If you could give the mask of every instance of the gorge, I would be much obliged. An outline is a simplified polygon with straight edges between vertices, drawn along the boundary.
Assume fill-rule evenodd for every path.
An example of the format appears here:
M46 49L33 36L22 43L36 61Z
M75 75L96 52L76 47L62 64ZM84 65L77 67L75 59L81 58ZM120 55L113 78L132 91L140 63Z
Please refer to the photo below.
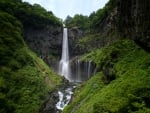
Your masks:
M56 105L56 107L59 111L56 112L58 113L63 110L68 104L70 102L73 95L73 91L74 89L77 85L77 84L90 78L91 74L92 74L91 61L85 62L84 65L82 65L81 64L79 59L76 59L75 64L75 66L71 66L70 68L70 64L71 63L69 57L68 39L68 33L67 28L64 28L63 31L63 37L62 50L62 54L61 59L59 63L59 67L58 74L59 74L63 76L72 84L73 84L75 85L70 85L64 88L65 89L58 90L59 100ZM73 70L75 69L75 73L74 74L72 70ZM71 67L75 67L77 68L71 69L71 68ZM82 67L81 69L81 65Z
M37 4L32 5L21 0L0 0L0 113L150 113L150 32L150 11L150 0L111 0L102 8L92 13L88 17L78 13L73 17L68 17L63 22L50 11L46 11L43 7ZM67 28L62 28L64 23Z

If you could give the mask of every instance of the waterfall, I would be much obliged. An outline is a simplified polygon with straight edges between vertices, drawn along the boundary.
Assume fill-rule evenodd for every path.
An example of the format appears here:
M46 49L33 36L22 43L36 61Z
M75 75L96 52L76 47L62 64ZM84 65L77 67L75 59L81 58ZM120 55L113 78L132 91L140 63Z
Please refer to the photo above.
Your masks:
M84 61L80 61L79 57L78 59L77 57L75 60L75 63L73 64L71 69L72 69L71 73L72 71L71 75L73 79L72 81L79 82L81 82L87 80L91 77L93 73L95 68L94 64L92 64L92 61L87 61L89 60Z
M68 80L72 82L81 82L86 80L90 78L90 77L93 73L93 68L94 68L91 62L92 61L80 61L80 59L79 58L75 59L75 62L74 63L69 61L73 61L69 59L69 54L68 39L68 32L67 28L64 28L63 33L62 49L62 53L60 62L59 63L59 68L58 73L63 76Z
M69 60L69 56L68 41L68 35L67 31L68 33L67 28L64 28L63 33L63 37L62 50L62 54L61 59L59 63L59 74L63 76L67 79L70 80L70 71Z
M91 72L91 61L89 61L88 64L88 78L90 78Z
M73 92L73 87L69 87L67 88L62 92L63 91L58 91L59 99L59 100L56 105L56 107L57 109L62 111L68 104L70 102Z
M76 67L77 65L76 70L77 70L76 75L76 82L81 82L81 71L80 62L78 58L76 65L77 63Z
M62 54L61 59L59 63L59 74L63 76L68 80L74 83L76 83L84 81L88 79L89 79L92 74L93 70L92 68L91 61L80 61L80 59L76 59L74 63L72 64L72 68L70 67L71 65L69 60L69 56L68 39L68 33L67 28L64 28L63 33L62 51ZM57 113L61 113L61 112L65 107L66 106L67 106L71 99L73 93L73 89L77 86L75 85L73 86L69 86L61 91L61 90L58 91L59 99L59 100L56 105L56 109L58 110Z

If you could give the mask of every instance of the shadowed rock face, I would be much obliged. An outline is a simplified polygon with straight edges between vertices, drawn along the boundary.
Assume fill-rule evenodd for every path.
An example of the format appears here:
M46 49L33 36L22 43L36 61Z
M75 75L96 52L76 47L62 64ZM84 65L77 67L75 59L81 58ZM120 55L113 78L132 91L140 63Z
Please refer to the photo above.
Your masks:
M150 1L148 0L143 0L145 1L139 0L118 0L118 18L118 29L122 34L122 35L126 37L130 36L136 42L145 49L148 50L150 50L150 11L149 13L150 7Z
M143 0L145 1L139 0L114 0L115 5L114 5L112 9L107 15L101 22L99 25L98 29L99 33L105 37L108 37L108 35L114 32L120 33L119 34L120 36L124 38L129 38L133 39L136 43L146 50L149 51L150 51L150 12L150 1L148 0ZM103 46L104 46L109 44L116 40L116 38L112 36L111 35L110 39L106 39L106 38L100 40L99 43L105 42L103 44Z
M57 71L58 64L61 56L62 50L63 28L58 26L50 26L50 25L46 27L42 29L43 28L35 28L29 27L25 29L25 40L26 42L32 50L38 54L38 56L39 56L56 71ZM83 31L77 28L69 28L68 31L69 50L69 55L70 53L71 58L82 53L83 52L79 50L81 49L76 47L76 43L79 38L83 36Z
M62 36L63 32L62 31L62 27L58 26L52 26L48 25L48 26L42 29L38 29L30 27L29 26L26 30L25 28L25 40L31 49L39 55L37 56L39 56L47 63L54 66L51 67L55 67L57 58L59 58L61 56L62 44Z
M62 37L62 29L61 27L47 26L46 28L42 29L29 28L25 30L25 40L28 44L30 48L31 47L36 53L42 57L44 57L48 55L49 54L56 55L60 56L61 54Z
M83 53L83 51L79 50L81 49L76 47L77 41L79 38L83 37L83 35L84 35L82 30L75 27L73 28L69 28L68 31L69 46L69 52L71 53L69 53L71 57L74 57L75 56Z

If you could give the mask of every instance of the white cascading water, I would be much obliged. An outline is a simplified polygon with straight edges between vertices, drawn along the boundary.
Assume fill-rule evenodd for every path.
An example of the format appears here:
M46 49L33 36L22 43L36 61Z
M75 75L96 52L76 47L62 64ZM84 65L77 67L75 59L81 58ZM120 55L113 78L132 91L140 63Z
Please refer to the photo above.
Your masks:
M88 61L88 80L90 78L91 72L91 61Z
M80 65L80 61L78 60L77 59L76 68L76 72L77 70L76 75L76 82L81 82L81 71L80 67L81 69Z
M63 33L63 39L62 50L62 54L61 59L59 63L59 74L63 76L67 79L70 80L70 71L69 60L69 56L68 41L68 33L67 28L64 28Z
M63 91L65 92L58 91L59 99L58 104L57 102L56 107L57 109L62 111L68 104L70 101L73 93L72 89L73 90L72 86L71 88L68 88Z

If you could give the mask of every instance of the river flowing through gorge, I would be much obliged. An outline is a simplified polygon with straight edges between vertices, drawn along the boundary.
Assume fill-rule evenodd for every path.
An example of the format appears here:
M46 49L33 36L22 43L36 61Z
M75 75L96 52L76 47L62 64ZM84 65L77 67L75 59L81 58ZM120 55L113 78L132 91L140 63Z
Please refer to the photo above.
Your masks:
M82 82L87 80L91 77L95 70L95 66L92 63L92 61L81 61L79 57L78 56L74 56L76 57L70 59L69 54L69 50L68 29L66 28L64 28L63 31L62 49L61 59L60 59L58 67L58 74L64 77L63 84L56 90L55 90L51 93L50 94L49 100L44 104L40 113L61 113L66 106L68 105L72 98L75 88Z
M93 69L91 65L91 61L80 61L79 57L78 59L77 57L73 62L69 62L72 61L69 57L69 51L68 32L67 28L65 28L63 29L63 33L62 50L62 54L61 59L59 63L59 67L58 72L61 76L63 76L70 82L74 84L75 85L69 85L71 86L67 87L62 91L59 90L58 93L59 97L59 101L57 102L56 107L58 110L62 110L67 106L71 99L73 94L74 89L78 83L79 83L88 79L89 79L92 74L94 69Z

